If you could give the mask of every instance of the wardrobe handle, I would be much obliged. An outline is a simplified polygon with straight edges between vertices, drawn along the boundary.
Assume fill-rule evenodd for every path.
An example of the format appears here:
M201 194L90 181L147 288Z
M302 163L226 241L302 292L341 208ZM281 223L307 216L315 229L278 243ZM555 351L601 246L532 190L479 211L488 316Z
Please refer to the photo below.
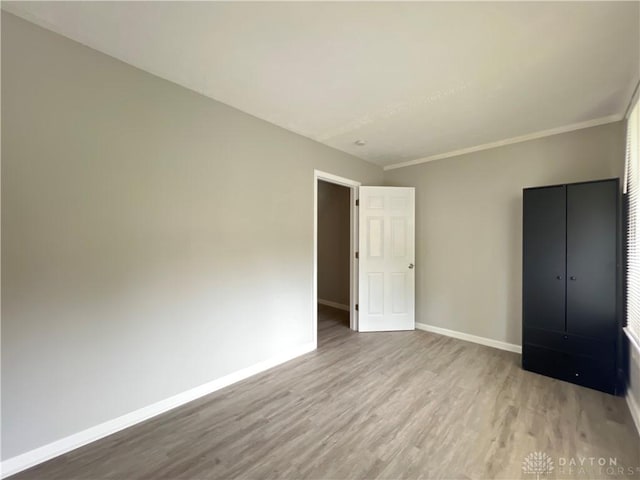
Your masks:
M570 279L570 280L575 281L576 279L576 277L575 276L571 276Z
M557 275L559 276L556 276L557 281L558 280L562 280L562 276L561 275Z

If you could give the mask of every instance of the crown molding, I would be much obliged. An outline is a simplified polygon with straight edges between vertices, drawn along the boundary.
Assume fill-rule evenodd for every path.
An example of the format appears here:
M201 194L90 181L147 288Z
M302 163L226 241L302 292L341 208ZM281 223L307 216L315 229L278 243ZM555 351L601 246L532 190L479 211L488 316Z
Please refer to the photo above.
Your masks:
M385 171L417 165L428 162L495 148L545 137L606 124L619 121L624 118L624 114L617 114L586 121L563 126L497 141L438 154L414 160L392 164L382 167Z
M628 119L636 103L638 102L640 94L640 79L636 84L635 88L632 94L627 107L624 117Z

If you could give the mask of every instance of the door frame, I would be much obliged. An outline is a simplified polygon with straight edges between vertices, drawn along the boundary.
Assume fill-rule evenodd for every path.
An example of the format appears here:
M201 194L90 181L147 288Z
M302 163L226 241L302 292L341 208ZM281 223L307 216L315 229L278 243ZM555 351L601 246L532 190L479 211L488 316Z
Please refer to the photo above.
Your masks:
M359 192L360 182L326 172L314 169L313 183L314 189L313 240L314 244L313 255L312 319L313 327L313 341L317 349L317 311L318 291L317 287L318 269L317 255L318 253L318 181L323 181L350 188L350 293L349 297L350 329L356 331L358 330L358 320L356 307L358 292L358 267L356 258L356 254L358 246L358 213L356 203L359 197Z

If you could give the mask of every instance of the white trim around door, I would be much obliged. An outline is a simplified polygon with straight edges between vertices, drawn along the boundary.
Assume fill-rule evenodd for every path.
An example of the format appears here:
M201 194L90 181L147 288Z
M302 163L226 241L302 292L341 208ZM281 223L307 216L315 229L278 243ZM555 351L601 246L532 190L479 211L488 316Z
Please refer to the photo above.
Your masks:
M349 304L350 320L350 329L358 331L358 321L356 307L358 291L358 275L357 262L355 256L358 244L358 223L356 203L358 196L358 189L362 183L353 180L318 170L314 170L314 189L313 240L314 244L313 251L313 272L312 311L313 342L317 347L317 307L318 301L317 282L318 266L317 262L318 244L318 181L321 180L350 188L350 204L351 208L350 223L350 298Z

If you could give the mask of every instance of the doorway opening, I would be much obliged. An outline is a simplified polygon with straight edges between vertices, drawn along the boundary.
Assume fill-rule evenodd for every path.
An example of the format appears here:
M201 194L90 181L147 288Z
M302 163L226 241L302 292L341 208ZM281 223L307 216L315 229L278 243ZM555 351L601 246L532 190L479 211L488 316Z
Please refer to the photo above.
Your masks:
M313 299L313 329L314 341L317 345L319 328L342 326L357 331L357 279L358 275L356 258L357 244L357 203L359 182L315 170L314 175L314 256Z

